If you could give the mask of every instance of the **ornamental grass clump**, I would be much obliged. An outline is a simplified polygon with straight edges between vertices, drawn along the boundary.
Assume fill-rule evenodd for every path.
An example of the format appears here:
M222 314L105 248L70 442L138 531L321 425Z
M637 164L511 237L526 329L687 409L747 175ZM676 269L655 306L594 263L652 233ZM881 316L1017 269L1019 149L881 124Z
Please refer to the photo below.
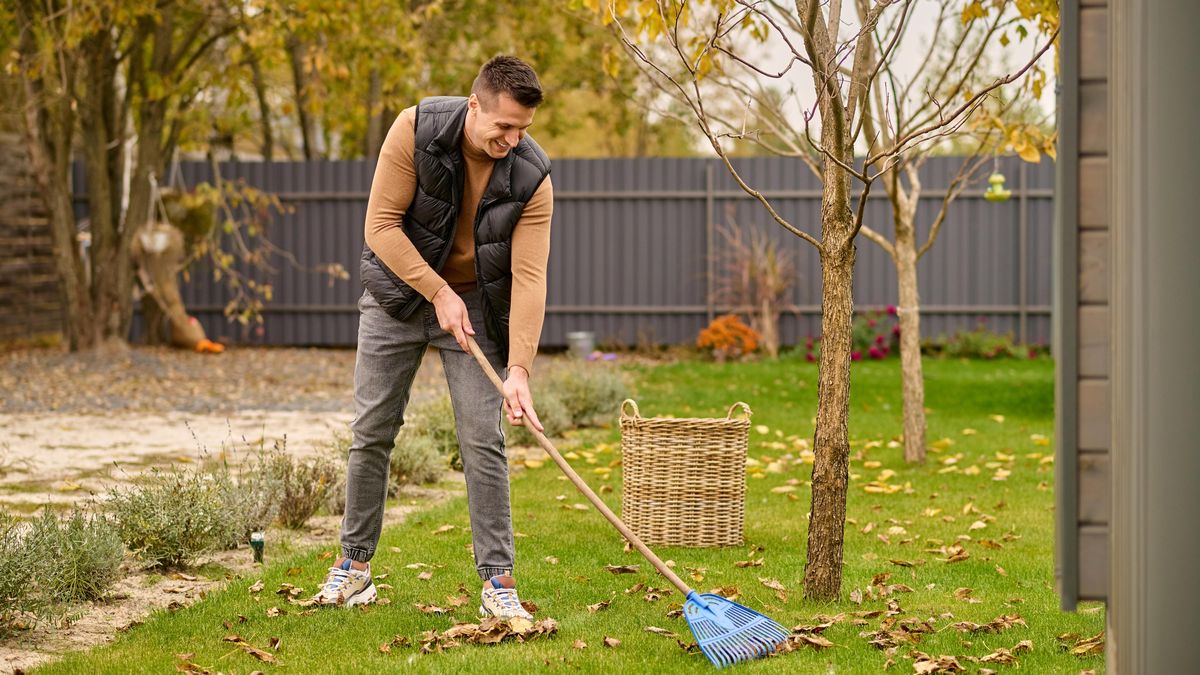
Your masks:
M228 497L235 488L225 475L195 471L154 469L150 471L138 486L113 489L108 506L117 523L118 534L127 547L151 568L174 568L190 566L201 554L220 548L240 536L246 526L246 517L230 508Z
M40 557L31 554L26 543L26 535L29 525L0 510L0 636L8 635L20 622L24 613L38 611L44 604L44 599L35 593L30 580L35 578Z
M535 406L544 423L543 399L549 396L557 396L569 415L571 427L606 426L611 424L622 401L629 397L629 389L621 370L608 364L597 362L571 361L548 372L543 385L538 387Z
M267 464L267 472L279 483L281 496L278 511L277 521L287 528L298 529L304 526L307 522L329 498L332 491L340 487L340 480L345 468L331 459L320 456L302 461L280 450L272 454Z
M48 508L31 523L25 539L24 555L41 561L39 572L30 581L36 584L38 591L48 603L74 603L100 599L116 580L125 550L114 523L102 514L91 514L77 508L61 517Z

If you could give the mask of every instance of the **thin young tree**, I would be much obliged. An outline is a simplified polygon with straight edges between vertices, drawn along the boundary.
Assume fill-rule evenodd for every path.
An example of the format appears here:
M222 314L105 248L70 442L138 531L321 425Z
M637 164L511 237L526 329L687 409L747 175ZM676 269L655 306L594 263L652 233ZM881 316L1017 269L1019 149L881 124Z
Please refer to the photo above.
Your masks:
M1041 149L1053 155L1055 136L1043 134L1038 126L1024 123L1031 107L1015 105L1017 96L1032 96L1035 108L1047 73L1035 61L1019 93L998 91L963 125L937 143L913 144L896 153L894 167L880 178L891 207L892 238L865 223L860 232L883 249L892 261L897 275L903 419L904 458L909 462L924 462L926 455L926 434L918 272L919 261L937 241L951 205L998 153L1010 148L1026 161L1038 161ZM894 144L896 137L932 118L939 101L953 101L989 82L989 50L1010 44L1010 32L1024 42L1029 22L1021 15L993 7L993 14L975 11L970 4L963 8L941 4L919 66L907 74L890 62L882 63L881 76L874 79L862 114L868 153L876 153ZM956 172L944 191L923 243L918 240L918 206L924 192L920 172L931 156L945 155L949 147L965 153ZM873 48L879 50L894 27L875 26Z
M848 420L853 305L852 288L857 236L862 228L865 204L875 182L895 168L904 152L912 146L934 143L958 131L996 89L1021 77L1049 46L1052 36L1023 68L955 99L942 99L936 90L926 94L935 101L928 115L913 126L895 131L886 139L865 131L872 87L894 57L915 0L856 0L844 15L842 0L798 0L790 6L776 0L717 0L710 2L647 0L634 7L625 2L588 0L611 24L632 58L667 97L682 103L739 187L759 202L774 222L817 249L822 269L822 346L819 364L818 404L804 585L807 598L830 601L840 594L849 458ZM812 97L797 120L779 111L775 124L794 131L792 154L802 159L823 183L820 231L815 236L786 219L767 196L750 184L731 158L731 146L750 132L726 111L708 105L716 91L741 88L753 93L762 81L789 81L794 68L808 77ZM768 66L767 53L787 54L786 64ZM856 148L870 148L856 160ZM854 182L861 186L856 197L852 189Z

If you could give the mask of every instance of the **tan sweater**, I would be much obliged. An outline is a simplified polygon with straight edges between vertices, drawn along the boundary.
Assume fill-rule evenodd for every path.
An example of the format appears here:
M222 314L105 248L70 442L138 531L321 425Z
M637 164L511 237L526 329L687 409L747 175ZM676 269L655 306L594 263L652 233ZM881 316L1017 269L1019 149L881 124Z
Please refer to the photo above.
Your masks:
M426 262L398 225L415 195L416 173L414 157L415 139L415 106L403 111L394 122L382 146L371 189L365 220L365 242L388 268L429 301L447 283L457 293L464 293L475 288L473 225L479 202L487 186L495 161L473 145L464 132L462 147L466 170L463 199L459 212L451 251L440 275ZM548 176L526 205L512 235L512 291L509 321L509 366L519 365L531 372L544 320L546 296L546 276L554 193ZM478 335L485 326L473 326Z

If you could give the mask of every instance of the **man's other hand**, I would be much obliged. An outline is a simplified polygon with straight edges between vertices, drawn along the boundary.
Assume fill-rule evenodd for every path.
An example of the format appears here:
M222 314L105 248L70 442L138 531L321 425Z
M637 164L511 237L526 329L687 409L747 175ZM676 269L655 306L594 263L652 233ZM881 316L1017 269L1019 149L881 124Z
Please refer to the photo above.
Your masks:
M540 422L533 405L533 401L528 382L529 375L523 366L510 366L508 370L508 376L504 384L505 410L509 423L515 426L525 424L526 420L537 430L544 433L544 427Z
M467 341L467 336L474 336L475 334L470 322L466 306L459 295L454 292L449 285L445 285L435 294L432 299L440 327L447 332L452 334L464 351L470 352Z

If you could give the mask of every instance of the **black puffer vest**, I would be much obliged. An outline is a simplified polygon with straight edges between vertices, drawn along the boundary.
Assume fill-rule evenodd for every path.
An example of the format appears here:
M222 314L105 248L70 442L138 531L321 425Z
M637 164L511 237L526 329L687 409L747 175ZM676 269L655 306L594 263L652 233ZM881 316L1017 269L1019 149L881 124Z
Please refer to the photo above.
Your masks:
M415 125L415 164L417 179L416 192L400 226L428 264L440 273L450 252L463 193L465 165L461 149L463 129L468 109L465 97L430 97L418 104ZM476 280L481 291L487 336L500 346L507 360L509 315L511 304L511 236L526 204L550 172L550 160L531 137L526 136L504 159L496 160L489 182L479 203L474 225ZM359 270L363 285L389 314L400 321L408 318L425 299L394 273L365 245Z

